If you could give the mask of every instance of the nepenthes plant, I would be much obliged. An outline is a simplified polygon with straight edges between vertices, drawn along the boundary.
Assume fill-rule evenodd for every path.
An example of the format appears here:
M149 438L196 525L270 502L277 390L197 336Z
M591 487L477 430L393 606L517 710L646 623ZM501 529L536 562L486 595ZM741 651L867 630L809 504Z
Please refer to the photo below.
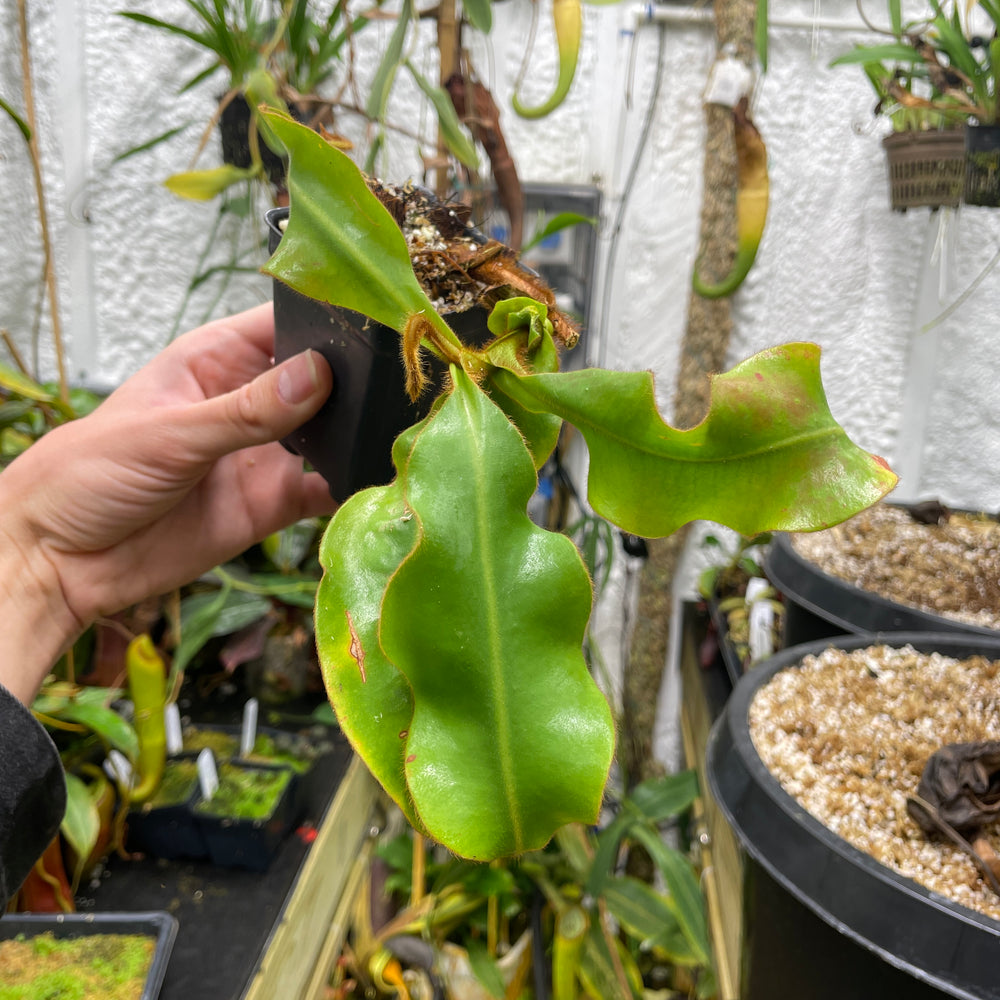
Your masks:
M710 410L700 425L685 431L668 426L657 411L651 372L562 371L548 304L501 287L478 347L462 342L438 312L415 274L403 232L351 160L317 134L279 113L263 112L289 156L290 211L287 228L265 271L307 297L360 313L397 331L411 393L427 392L426 361L434 356L448 373L428 415L395 439L393 481L351 495L331 520L320 549L324 571L315 611L317 641L328 695L354 748L415 828L463 857L485 860L541 848L564 823L595 821L614 751L614 727L607 701L586 670L582 649L593 589L580 555L568 537L536 527L525 510L564 421L576 427L589 449L587 499L595 512L634 536L660 537L695 519L716 520L747 536L767 530L814 530L837 523L885 496L897 479L884 462L852 443L829 410L819 375L819 347L805 343L776 346L713 378Z

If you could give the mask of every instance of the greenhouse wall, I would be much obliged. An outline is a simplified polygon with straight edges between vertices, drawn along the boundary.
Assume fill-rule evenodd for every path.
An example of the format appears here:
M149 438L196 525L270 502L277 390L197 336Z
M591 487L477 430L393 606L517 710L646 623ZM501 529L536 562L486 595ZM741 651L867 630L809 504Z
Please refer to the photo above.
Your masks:
M828 65L857 41L874 40L851 0L803 4L779 0L771 3L771 62L753 90L752 115L769 149L771 210L755 266L733 299L732 363L771 344L808 339L822 346L824 378L833 412L860 444L884 455L904 473L900 497L934 496L958 506L1000 509L1000 364L993 342L1000 313L1000 274L990 271L1000 247L1000 215L988 208L890 210L882 141L888 123L873 116L874 96L859 70ZM183 329L267 298L269 281L256 274L261 204L245 220L219 215L216 203L183 202L162 186L165 176L188 167L225 81L215 77L181 95L177 88L201 66L186 43L116 15L116 5L73 0L29 0L30 46L41 157L70 379L100 388L113 387ZM672 3L656 23L632 3L585 7L585 32L577 77L567 101L546 119L522 120L509 108L534 10L529 0L496 3L492 36L467 39L475 65L502 108L502 126L522 180L597 185L603 201L588 361L616 368L652 368L666 415L671 412L676 360L687 320L691 273L697 253L704 159L704 93L717 53L710 11ZM0 192L12 221L0 255L0 323L46 379L54 375L51 320L46 310L37 323L42 257L31 171L20 134L6 116L0 118ZM423 136L396 135L377 164L386 180L423 179L421 153L433 152L433 122L414 85L394 91L387 119ZM0 97L24 109L16 4L0 6ZM546 95L555 74L555 45L544 4L521 89L529 103ZM362 94L393 27L389 19L356 39L355 84ZM121 0L128 9L181 20L190 12L183 0ZM411 56L427 76L435 76L433 39L430 26ZM360 119L347 117L341 125L360 151L368 140ZM187 125L176 137L142 153L121 155L160 134ZM224 286L214 268L234 259L242 269ZM197 164L210 167L219 157L214 135ZM209 275L192 290L193 276Z

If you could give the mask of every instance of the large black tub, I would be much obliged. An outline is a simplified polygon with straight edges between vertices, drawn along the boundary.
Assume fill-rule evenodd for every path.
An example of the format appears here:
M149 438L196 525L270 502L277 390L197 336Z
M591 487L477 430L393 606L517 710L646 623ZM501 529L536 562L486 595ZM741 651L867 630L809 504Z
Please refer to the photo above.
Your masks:
M957 904L886 868L830 831L786 793L758 756L749 736L748 711L757 690L775 674L832 645L829 640L786 649L743 676L712 731L706 752L709 792L730 823L745 854L743 940L741 959L741 1000L897 1000L951 997L967 1000L1000 1000L1000 923ZM831 643L849 651L881 641L894 647L910 643L920 652L937 651L961 659L978 653L1000 659L1000 641L960 635L921 634L847 636Z
M928 612L892 601L826 573L795 550L790 534L775 533L766 560L766 576L785 599L786 612L784 636L786 647L822 638L847 634L912 631L943 633L958 632L990 639L1000 639L1000 632Z

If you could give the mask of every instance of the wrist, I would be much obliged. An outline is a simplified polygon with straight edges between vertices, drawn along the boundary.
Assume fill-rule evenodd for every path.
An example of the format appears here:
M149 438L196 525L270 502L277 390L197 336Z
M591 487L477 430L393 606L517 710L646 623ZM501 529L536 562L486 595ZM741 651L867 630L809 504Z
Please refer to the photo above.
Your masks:
M36 540L14 523L14 516L0 513L0 604L4 623L0 633L0 682L23 703L29 705L54 664L82 631L82 626L65 601L57 572Z

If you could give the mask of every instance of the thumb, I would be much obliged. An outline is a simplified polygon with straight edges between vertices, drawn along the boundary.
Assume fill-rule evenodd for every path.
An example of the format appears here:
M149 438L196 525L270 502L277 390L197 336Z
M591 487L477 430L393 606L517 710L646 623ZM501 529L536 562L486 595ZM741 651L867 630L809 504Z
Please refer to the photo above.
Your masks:
M268 370L240 388L188 408L184 421L190 434L190 444L205 460L214 460L236 450L270 442L286 436L316 413L330 394L334 380L328 364L319 352L307 350Z

